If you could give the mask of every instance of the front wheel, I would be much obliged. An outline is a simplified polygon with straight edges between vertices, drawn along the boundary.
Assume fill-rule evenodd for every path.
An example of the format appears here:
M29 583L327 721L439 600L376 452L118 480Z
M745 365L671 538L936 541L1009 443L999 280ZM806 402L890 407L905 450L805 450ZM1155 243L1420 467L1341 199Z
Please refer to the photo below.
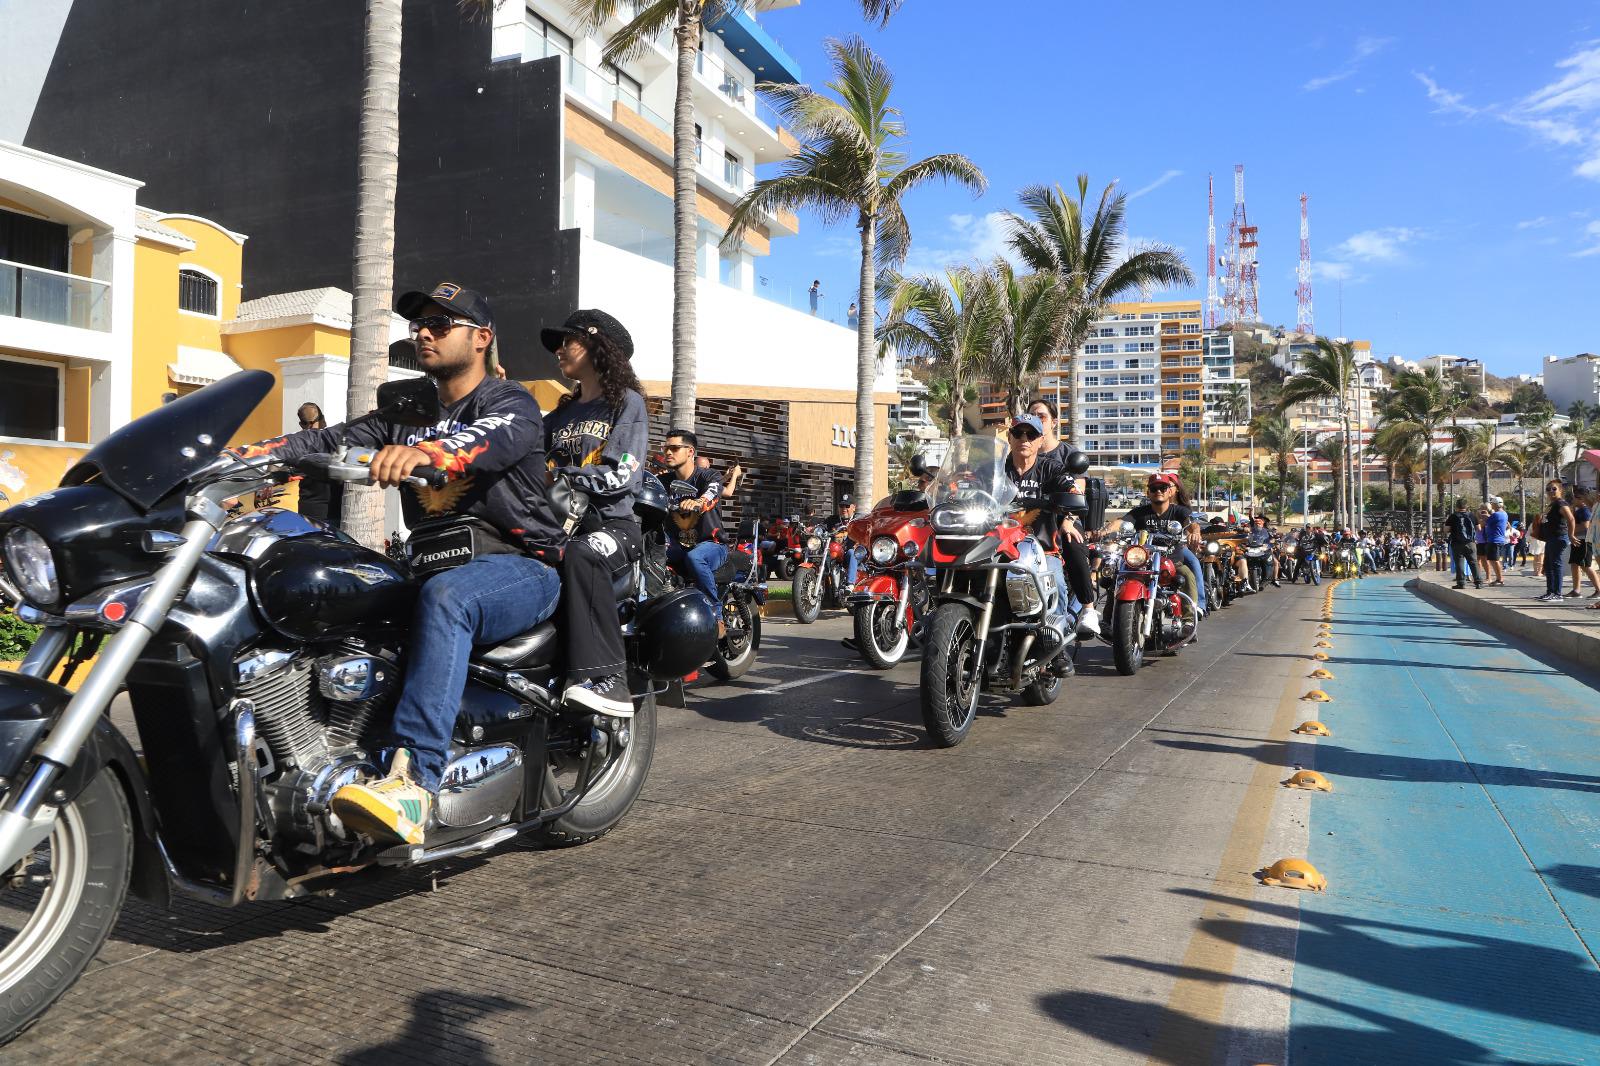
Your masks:
M755 661L760 629L760 615L754 603L740 595L724 603L723 614L726 626L726 635L719 641L716 656L707 666L707 670L717 679L725 681L739 677L748 671Z
M128 887L134 835L126 797L113 769L103 768L77 798L62 807L49 837L15 868L0 873L0 991L0 1044L12 1039L30 1025L72 985L106 940L120 913Z
M910 642L909 625L896 625L897 602L887 601L860 605L854 613L855 644L869 664L878 669L890 669L904 658Z
M640 794L652 761L655 741L656 711L655 697L646 678L641 686L645 694L635 699L635 714L626 724L627 744L622 744L616 732L602 733L605 750L595 754L603 760L591 789L570 812L537 831L533 838L551 846L572 846L593 841L611 830L624 816ZM551 751L544 780L542 803L547 808L559 805L576 783L581 752L564 749Z
M960 743L971 729L981 688L983 666L978 657L978 642L972 610L961 603L946 603L936 610L924 644L921 677L921 708L930 739L938 747L953 747Z
M1031 706L1049 706L1057 700L1063 687L1063 679L1046 669L1032 682L1025 687L1022 694L1022 703ZM1065 655L1069 652L1064 650L1060 654Z
M803 624L814 623L820 615L822 594L819 571L813 566L801 566L796 570L791 591L793 613L797 621Z
M1144 643L1140 628L1139 614L1143 601L1124 601L1117 603L1113 626L1113 644L1114 660L1117 671L1124 676L1131 676L1141 668L1144 656Z

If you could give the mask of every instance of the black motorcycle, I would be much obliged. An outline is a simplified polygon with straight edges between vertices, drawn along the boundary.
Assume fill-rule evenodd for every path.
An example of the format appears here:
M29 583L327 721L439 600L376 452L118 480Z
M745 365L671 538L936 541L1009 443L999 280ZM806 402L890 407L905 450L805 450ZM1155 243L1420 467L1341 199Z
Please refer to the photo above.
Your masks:
M755 663L760 643L762 618L769 591L761 558L759 521L750 525L748 543L730 545L726 558L715 574L719 613L723 630L715 649L702 665L717 679L725 681L742 676ZM698 524L698 513L689 522L678 505L699 495L691 482L674 480L669 483L647 473L640 494L641 506L660 511L663 519L644 522L647 565L650 571L646 585L654 584L665 590L694 589L692 575L680 574L666 563L666 537L678 536L686 550L693 546L694 529Z
M852 591L847 575L846 553L853 550L847 543L845 527L830 531L826 523L817 523L806 530L801 537L803 556L798 562L794 574L791 594L793 611L797 621L803 624L815 622L823 609L840 610L848 607L848 598Z
M521 836L564 845L593 841L619 822L642 789L654 748L656 692L708 656L715 625L700 596L685 592L640 596L636 571L617 588L635 712L630 719L570 712L560 703L564 644L549 621L500 644L475 648L435 811L420 846L379 844L343 826L328 802L341 785L380 775L377 760L401 687L418 583L409 567L298 514L271 508L228 519L228 501L309 470L342 481L366 480L366 467L349 455L309 456L292 465L267 454L249 459L223 446L274 386L271 374L241 372L146 415L112 434L68 471L59 488L0 512L5 581L22 617L45 627L17 674L0 674L0 1040L15 1036L72 985L115 924L128 890L163 907L182 894L225 906L326 892L354 875L486 851ZM377 418L430 427L441 417L433 384L421 378L380 387ZM123 688L130 697L141 755L112 723L106 710ZM79 669L98 652L77 694L45 680L64 658ZM430 469L418 482L440 484L443 472Z

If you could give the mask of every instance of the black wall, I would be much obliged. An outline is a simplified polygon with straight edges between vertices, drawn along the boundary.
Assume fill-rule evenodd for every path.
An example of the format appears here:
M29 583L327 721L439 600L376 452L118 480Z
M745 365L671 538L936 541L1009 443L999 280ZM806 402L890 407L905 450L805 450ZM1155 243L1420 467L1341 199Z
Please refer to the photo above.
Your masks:
M139 203L159 210L197 214L245 234L245 298L328 285L351 290L364 4L332 0L75 0L26 137L28 146L142 180ZM398 291L450 280L484 291L495 305L503 360L515 378L555 377L555 363L536 341L539 324L564 319L578 301L578 232L559 230L562 96L557 62L489 64L490 27L464 19L449 0L406 0L402 61L401 153L395 234L395 278Z

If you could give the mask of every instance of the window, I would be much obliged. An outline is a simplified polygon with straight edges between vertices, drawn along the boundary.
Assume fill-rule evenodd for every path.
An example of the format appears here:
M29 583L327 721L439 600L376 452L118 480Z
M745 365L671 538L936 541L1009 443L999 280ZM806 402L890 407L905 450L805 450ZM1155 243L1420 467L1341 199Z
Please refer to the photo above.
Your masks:
M547 58L558 55L563 57L568 79L576 85L578 76L577 65L572 62L573 42L571 37L532 12L528 12L525 27L524 61Z
M1155 343L1152 341L1147 341L1145 342L1140 342L1138 347L1141 352L1155 352Z
M1136 357L1132 359L1125 359L1122 366L1126 369L1137 369L1140 362Z
M744 172L740 158L731 152L724 151L724 180L731 188L742 190L744 186Z
M694 123L694 152L697 163L703 160L703 145L702 128L699 123Z
M0 435L39 440L61 441L62 369L54 364L8 359L0 359Z
M608 78L615 86L615 98L637 113L641 111L642 86L639 81L612 64L604 63L603 68Z
M1146 433L1154 433L1156 428L1154 422L1142 422L1139 427L1139 432Z
M1139 336L1154 336L1156 327L1147 325L1139 327Z
M1147 385L1156 383L1156 376L1153 374L1140 374L1138 383L1141 384Z
M219 285L217 279L195 268L182 268L179 272L179 310L210 317L218 317L218 299Z
M1200 400L1201 398L1200 390L1192 390L1184 389L1181 397L1185 400Z
M1122 352L1138 352L1140 345L1136 342L1125 342L1122 346Z
M1098 386L1100 383L1100 379L1098 375L1089 375L1084 377L1083 384L1087 386Z

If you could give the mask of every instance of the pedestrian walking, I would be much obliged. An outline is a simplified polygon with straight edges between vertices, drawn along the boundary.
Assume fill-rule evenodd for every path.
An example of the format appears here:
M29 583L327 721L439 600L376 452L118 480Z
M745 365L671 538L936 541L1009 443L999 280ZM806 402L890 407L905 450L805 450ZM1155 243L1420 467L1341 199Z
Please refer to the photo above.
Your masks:
M1508 566L1526 562L1526 553L1519 521L1510 521L1508 529L1505 562Z
M815 278L808 291L810 311L813 316L817 314L821 297L820 280Z
M1542 576L1544 543L1539 534L1541 516L1536 516L1532 519L1521 543L1526 547L1528 563L1532 571L1533 576L1538 577Z
M1439 572L1447 571L1448 550L1446 540L1437 530L1430 540L1434 563L1434 571Z
M1454 513L1447 517L1445 525L1453 564L1455 580L1454 589L1464 589L1466 577L1470 575L1475 588L1482 588L1482 582L1477 567L1476 539L1477 523L1465 500L1457 498Z
M1491 497L1490 509L1485 515L1482 528L1486 550L1483 554L1483 562L1492 586L1504 586L1504 555L1508 546L1508 531L1509 519L1500 497Z
M1545 543L1543 570L1548 591L1539 599L1547 601L1559 601L1562 597L1563 566L1569 549L1571 532L1575 527L1574 512L1565 497L1563 483L1558 479L1551 479L1545 487L1549 508L1540 520L1540 535Z
M1569 565L1571 570L1572 586L1566 596L1577 599L1582 593L1583 576L1587 575L1592 590L1589 599L1600 597L1600 577L1596 573L1595 559L1589 536L1593 515L1592 506L1595 502L1595 496L1586 490L1574 489L1571 505L1574 520Z
M857 303L853 302L847 307L847 322L849 326L853 328L859 326L859 317Z

